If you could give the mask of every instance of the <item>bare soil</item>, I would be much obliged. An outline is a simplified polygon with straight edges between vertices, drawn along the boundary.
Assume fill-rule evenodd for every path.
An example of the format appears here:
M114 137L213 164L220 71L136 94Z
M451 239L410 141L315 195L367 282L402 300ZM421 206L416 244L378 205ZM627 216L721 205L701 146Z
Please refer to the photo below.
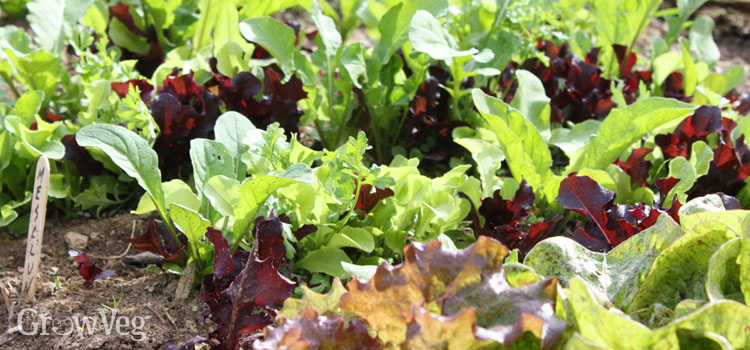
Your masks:
M144 230L148 216L122 215L100 221L82 219L58 225L48 225L44 237L35 304L19 297L26 238L15 239L0 233L0 283L10 294L9 303L0 296L0 333L0 349L163 349L167 341L174 340L179 344L195 336L207 336L213 326L211 321L202 322L201 313L207 308L201 299L199 289L192 290L187 300L180 302L173 301L179 276L165 272L155 273L143 268L124 264L120 258L101 258L121 255L129 246L123 240L131 235L135 224L135 234L139 235ZM86 289L78 272L78 263L67 255L68 247L63 237L69 231L77 232L90 238L84 251L97 261L97 266L115 271L115 275L107 279L95 280L92 289ZM130 323L126 326L122 320L119 335L115 327L108 332L101 322L103 312L108 322L113 318L111 309L119 301L117 316L125 316ZM81 336L71 322L77 317L98 317L98 322L91 335L86 328ZM48 315L46 335L42 335L42 319ZM38 335L23 335L32 332L36 323ZM134 249L130 249L129 255L139 252ZM19 328L19 318L24 329Z

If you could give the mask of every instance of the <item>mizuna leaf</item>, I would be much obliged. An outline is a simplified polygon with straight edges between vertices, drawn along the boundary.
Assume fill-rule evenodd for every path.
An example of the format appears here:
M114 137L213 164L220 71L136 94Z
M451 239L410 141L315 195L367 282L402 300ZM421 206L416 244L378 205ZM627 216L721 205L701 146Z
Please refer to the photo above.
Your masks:
M438 338L431 338L432 342L450 344L450 339L455 333L440 334L438 329L451 329L455 326L443 325L439 327L432 323L437 320L452 322L476 315L474 335L478 340L490 340L499 341L506 346L512 344L527 330L541 337L543 349L554 346L560 339L566 324L543 310L553 310L556 297L556 279L550 279L528 286L514 288L509 285L502 270L502 264L509 251L496 241L481 235L473 245L460 250L450 250L442 247L438 240L424 244L414 243L404 249L404 263L396 266L380 265L375 274L367 283L353 279L349 284L349 293L343 296L339 305L342 312L352 312L365 319L378 333L379 338L387 344L399 344L410 341L419 343L427 340L412 339L417 328L413 325L414 320L425 322L427 334ZM416 305L426 305L427 309L440 312L436 315L425 315ZM470 308L477 311L468 314Z
M293 319L282 319L278 327L267 327L264 331L264 339L256 341L253 345L253 349L261 350L284 349L356 349L373 350L384 349L379 340L370 336L366 322L361 319L348 320L343 315L327 316L320 316L314 309L308 308L303 310L301 315Z
M474 89L471 94L477 108L496 134L503 148L507 163L514 178L519 182L524 178L532 188L538 191L546 181L553 177L550 169L552 162L551 156L548 146L534 125L517 111L509 106L501 100L487 95L479 89Z
M692 105L672 99L658 98L654 97L638 101L626 107L613 109L601 125L596 136L592 138L586 149L586 153L580 166L573 166L570 170L574 171L585 168L604 169L615 160L628 148L635 142L653 130L671 121L685 117L697 107Z
M110 157L112 161L130 176L136 179L139 185L146 190L154 200L160 212L166 213L165 197L161 187L161 173L158 166L158 156L143 138L121 126L108 124L96 124L83 127L76 135L77 143L84 147L95 147L100 149Z

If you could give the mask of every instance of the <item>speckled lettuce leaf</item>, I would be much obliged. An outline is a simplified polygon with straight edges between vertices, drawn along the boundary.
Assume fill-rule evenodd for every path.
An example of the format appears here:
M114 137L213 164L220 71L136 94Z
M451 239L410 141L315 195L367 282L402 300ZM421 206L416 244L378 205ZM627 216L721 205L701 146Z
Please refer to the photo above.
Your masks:
M721 196L718 194L710 194L705 196L693 199L683 205L678 212L681 224L685 229L689 229L694 226L702 222L715 220L723 222L728 225L737 232L741 232L743 220L750 214L750 211L734 210L737 203L725 203L725 200L733 201L733 198L726 196Z
M740 266L738 262L741 246L741 238L737 237L728 241L721 246L711 258L709 262L706 285L706 293L710 301L724 299L730 299L743 302L743 296L740 287Z
M743 229L741 239L740 255L738 259L738 263L740 266L740 286L741 290L744 295L744 301L746 305L750 306L750 216L743 221Z
M524 263L532 268L539 274L545 276L557 276L563 285L567 285L570 279L577 276L582 279L596 292L606 297L619 307L626 308L633 300L644 278L648 274L653 263L662 252L683 235L682 229L667 215L661 215L653 226L632 237L605 254L590 251L573 240L565 237L555 237L542 241L527 254Z
M672 310L680 300L689 298L702 300L707 298L705 285L709 261L719 247L729 240L737 236L736 231L723 221L714 220L701 222L693 227L685 230L685 235L676 241L667 249L658 256L641 286L632 303L625 311L629 312L645 308L658 302Z
M602 305L596 302L595 296L588 290L584 281L578 278L570 280L570 288L566 290L568 311L578 330L578 335L573 337L567 345L566 349L592 349L603 348L617 350L653 349L668 350L716 348L744 349L750 342L746 325L750 324L750 308L734 301L722 300L706 304L696 310L673 321L662 327L652 330L639 323L634 321L610 305Z

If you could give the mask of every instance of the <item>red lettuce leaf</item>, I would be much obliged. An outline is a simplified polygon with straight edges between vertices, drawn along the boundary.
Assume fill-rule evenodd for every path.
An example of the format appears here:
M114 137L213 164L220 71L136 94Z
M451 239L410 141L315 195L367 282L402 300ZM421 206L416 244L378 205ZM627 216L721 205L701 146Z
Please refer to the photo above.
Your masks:
M291 295L295 284L279 273L278 269L285 259L286 250L283 244L282 224L278 217L272 215L267 219L256 220L256 225L254 230L255 242L251 252L238 252L232 258L233 269L228 268L227 253L222 247L228 244L225 239L214 232L210 233L219 244L213 263L220 266L218 272L204 277L200 295L209 306L210 312L209 317L219 325L210 337L218 341L218 349L239 349L243 335L259 330L272 323L278 310L283 305L283 301Z
M93 288L93 280L108 278L114 275L114 271L109 269L105 270L99 268L96 264L87 254L73 250L68 251L69 256L73 257L79 264L78 270L80 275L84 278L84 286L87 288Z
M182 245L178 248L177 242L174 242L172 236L168 234L167 229L161 226L157 227L153 219L149 219L145 232L141 236L130 238L125 238L125 242L133 244L135 248L163 256L166 262L171 262L180 265L184 265L186 258L184 250L186 239L183 235L181 238L185 238Z
M130 86L138 87L140 92L140 96L142 101L148 104L151 103L154 93L154 88L147 80L143 79L132 79L125 82L111 82L111 88L121 99L127 96Z
M587 220L591 221L597 226L598 230L604 234L604 237L611 246L615 246L623 241L620 238L608 233L606 208L614 198L614 191L606 189L587 176L578 176L572 175L561 182L559 192L556 201L562 204L563 208L576 211L586 216Z
M498 189L492 197L484 198L478 212L473 207L469 215L473 223L472 227L477 234L488 236L496 239L511 249L519 249L521 259L539 242L544 239L555 235L554 224L554 217L549 221L529 224L529 210L535 202L535 196L533 190L523 179L512 200L503 200ZM485 218L484 226L479 226L479 215Z
M652 166L651 162L644 159L646 155L652 152L654 148L638 148L633 150L631 154L625 162L620 161L619 159L615 161L615 164L621 168L624 172L630 176L631 184L637 184L640 186L644 186L649 176L649 172Z
M65 136L60 140L65 147L65 153L64 158L68 161L75 165L80 175L86 178L90 178L103 173L104 167L92 157L86 149L80 146L77 142L74 134L70 134Z

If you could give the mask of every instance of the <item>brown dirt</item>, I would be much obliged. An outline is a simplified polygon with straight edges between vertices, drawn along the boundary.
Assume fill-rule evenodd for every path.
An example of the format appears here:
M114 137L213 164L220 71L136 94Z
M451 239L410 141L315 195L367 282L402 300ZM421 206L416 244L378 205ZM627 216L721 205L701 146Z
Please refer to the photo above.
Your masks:
M147 216L121 215L100 221L82 219L59 225L47 225L42 249L43 257L41 261L37 283L36 303L31 303L12 295L10 305L0 297L0 333L0 349L163 349L166 341L175 340L180 344L195 336L207 336L213 326L210 321L203 322L201 314L206 308L197 289L192 290L187 300L179 303L173 300L179 276L164 272L155 274L143 268L126 265L119 259L94 258L98 266L116 271L112 278L96 280L91 290L84 288L82 279L77 272L78 263L67 255L68 248L63 238L64 233L74 231L90 237L85 252L92 256L119 256L126 250L127 244L123 240L131 235L134 221L136 226L135 235L140 234L145 227ZM18 327L19 312L25 308L33 308L41 314L61 322L58 334L72 329L71 317L100 317L92 335L86 334L80 335L75 330L68 336L56 334L52 328L52 322L47 323L47 335L23 335ZM4 287L19 290L26 242L25 238L15 239L5 234L0 234L0 267L0 283ZM143 318L142 334L131 324L127 327L123 325L121 335L114 329L108 334L102 325L100 309L104 311L108 321L113 314L101 305L114 306L113 298L121 300L117 314L133 320L139 316ZM35 318L27 311L22 318L25 333L32 332L34 323L41 325L40 318ZM131 248L129 255L139 252ZM54 287L59 279L59 288Z
M750 14L737 7L727 6L718 2L710 2L697 10L693 17L707 15L713 18L715 23L715 28L713 33L714 39L720 51L720 59L715 70L721 73L730 67L736 65L744 66L746 73L745 79L734 89L738 93L750 93ZM636 44L639 53L650 53L651 38L658 37L664 38L667 32L667 25L665 21L656 18L643 33ZM680 49L677 43L672 45L671 50L679 53ZM665 3L664 7L674 7L674 4ZM750 11L750 1L747 1L748 11ZM687 30L683 32L683 36L687 37ZM738 3L745 0L734 0Z

